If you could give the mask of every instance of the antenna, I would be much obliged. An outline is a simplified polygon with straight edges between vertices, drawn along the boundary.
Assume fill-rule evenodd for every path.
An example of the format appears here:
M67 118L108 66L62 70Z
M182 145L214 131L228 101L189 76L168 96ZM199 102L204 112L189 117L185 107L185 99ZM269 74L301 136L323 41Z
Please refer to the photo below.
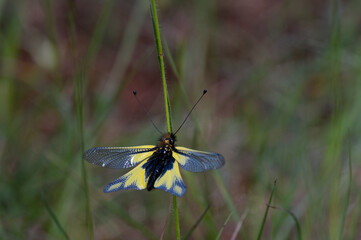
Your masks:
M162 134L162 133L155 124L151 118L148 112L145 108L141 101L139 99L136 94L137 94L136 90L133 90L133 94L135 97L138 103L142 108L143 110L146 114L148 118L151 122L157 131L161 134Z
M200 101L202 98L207 92L206 88L204 91L203 89L203 93L194 105L184 120L180 126L176 131L174 134L174 135L179 131L186 121L194 109Z

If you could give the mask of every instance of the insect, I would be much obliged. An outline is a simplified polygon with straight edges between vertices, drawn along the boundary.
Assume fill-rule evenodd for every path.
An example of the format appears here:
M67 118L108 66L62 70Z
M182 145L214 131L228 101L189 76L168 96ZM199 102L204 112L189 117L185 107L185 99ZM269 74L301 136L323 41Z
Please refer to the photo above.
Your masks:
M175 133L166 133L161 136L157 145L146 145L131 147L97 147L87 150L84 155L86 160L90 163L104 167L117 169L137 166L121 177L111 182L104 188L104 192L112 192L127 189L132 189L141 190L146 189L149 191L153 189L160 189L180 197L184 195L186 191L186 186L180 174L179 166L185 170L192 172L201 172L222 167L225 163L224 157L220 154L212 152L207 152L189 149L184 147L176 146L176 134L183 125L194 108L207 91L204 90L203 94L198 100L189 113L181 125ZM159 130L152 121L153 125ZM137 92L133 92L135 96Z

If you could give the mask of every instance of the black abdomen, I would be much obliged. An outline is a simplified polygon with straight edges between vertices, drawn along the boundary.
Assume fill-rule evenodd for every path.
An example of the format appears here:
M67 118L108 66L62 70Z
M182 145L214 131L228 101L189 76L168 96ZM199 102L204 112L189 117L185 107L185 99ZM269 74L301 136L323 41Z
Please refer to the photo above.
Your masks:
M142 167L145 169L145 179L148 179L147 184L147 190L149 191L153 189L154 189L154 185L157 179L162 176L166 171L171 169L173 168L173 164L175 160L169 152L164 153L156 151L150 158Z

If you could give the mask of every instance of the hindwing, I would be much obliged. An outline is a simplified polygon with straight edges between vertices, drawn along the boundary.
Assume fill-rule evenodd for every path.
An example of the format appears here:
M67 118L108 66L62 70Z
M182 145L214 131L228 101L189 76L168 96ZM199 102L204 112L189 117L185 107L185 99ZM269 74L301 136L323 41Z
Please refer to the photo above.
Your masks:
M128 189L132 189L141 190L145 189L147 185L147 180L145 174L145 170L143 166L147 161L148 160L144 160L143 162L130 171L124 175L108 184L104 189L104 192L112 192L120 190Z
M161 189L179 197L183 196L186 191L186 187L180 174L178 164L175 160L173 163L168 163L171 165L166 169L164 171L155 182L154 185L155 188Z

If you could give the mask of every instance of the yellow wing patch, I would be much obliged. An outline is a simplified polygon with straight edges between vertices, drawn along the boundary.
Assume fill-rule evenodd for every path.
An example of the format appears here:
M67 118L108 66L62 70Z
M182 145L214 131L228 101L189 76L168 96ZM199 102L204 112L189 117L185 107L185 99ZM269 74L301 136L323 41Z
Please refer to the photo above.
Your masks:
M154 152L155 151L151 151L149 152L139 153L134 155L131 160L132 165L133 164L136 164L144 160L149 158ZM136 149L144 149L142 148L147 149L152 148L155 146L151 145L144 145L140 146L134 147Z
M184 165L186 163L187 159L186 157L175 152L173 152L172 155L179 164ZM184 148L182 147L177 147L177 149Z
M180 197L183 196L186 190L186 187L183 181L179 171L179 167L177 162L174 162L173 165L172 169L168 169L164 174L157 179L154 185L155 188L161 189L165 191Z
M146 188L147 182L146 184L145 173L145 169L142 168L143 164L140 164L132 170L126 174L105 186L104 191L105 192L111 192L126 189L131 189L142 190ZM145 160L144 163L146 162Z

